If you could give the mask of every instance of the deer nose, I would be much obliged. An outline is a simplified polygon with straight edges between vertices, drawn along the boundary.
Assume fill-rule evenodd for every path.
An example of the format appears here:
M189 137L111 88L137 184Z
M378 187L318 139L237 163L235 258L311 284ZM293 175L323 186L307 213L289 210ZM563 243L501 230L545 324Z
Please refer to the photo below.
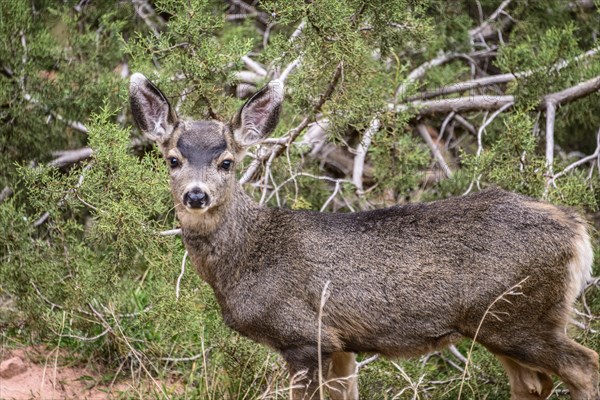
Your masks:
M204 192L197 188L195 188L184 194L184 204L191 208L199 208L206 207L209 202L209 196Z

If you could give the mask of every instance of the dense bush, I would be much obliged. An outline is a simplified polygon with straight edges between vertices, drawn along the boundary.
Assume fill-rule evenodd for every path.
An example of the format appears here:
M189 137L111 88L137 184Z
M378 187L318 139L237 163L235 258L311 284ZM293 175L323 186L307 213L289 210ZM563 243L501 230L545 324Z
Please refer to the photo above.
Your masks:
M117 2L14 0L0 2L0 190L0 283L1 304L15 304L0 311L4 344L48 343L65 347L83 359L100 360L118 375L128 371L181 382L182 391L168 395L204 398L286 398L287 374L278 356L225 328L209 287L186 268L177 300L175 293L184 253L180 238L160 233L177 227L163 159L133 126L127 99L128 75L133 71L143 72L163 89L180 114L196 118L230 118L245 98L270 79L285 75L287 91L282 120L273 137L283 138L252 150L238 174L253 197L270 206L345 212L460 195L494 185L579 209L594 223L599 201L600 103L599 2L576 0L536 1L352 0L292 1L135 0ZM460 353L467 356L470 344L412 361L377 361L366 365L360 379L363 398L456 398L464 366ZM462 398L507 399L508 382L495 359L476 345ZM598 288L591 284L579 308L572 336L592 349L600 349ZM459 83L482 78L496 81L460 87ZM167 390L159 385L145 388L159 397ZM574 95L563 96L570 87Z

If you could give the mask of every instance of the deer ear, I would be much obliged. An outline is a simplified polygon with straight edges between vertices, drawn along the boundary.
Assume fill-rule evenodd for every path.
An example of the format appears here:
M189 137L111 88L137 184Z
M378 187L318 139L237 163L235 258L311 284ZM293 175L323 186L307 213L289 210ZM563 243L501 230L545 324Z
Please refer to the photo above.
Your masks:
M175 111L170 105L165 95L151 82L143 75L139 73L134 73L130 79L130 102L133 116L139 128L147 137L156 142L163 143L169 138L173 131L178 118Z
M241 108L233 119L232 124L235 139L240 146L245 147L255 144L259 142L273 132L279 120L279 116L284 95L284 83L278 80L273 80L266 86L252 96Z

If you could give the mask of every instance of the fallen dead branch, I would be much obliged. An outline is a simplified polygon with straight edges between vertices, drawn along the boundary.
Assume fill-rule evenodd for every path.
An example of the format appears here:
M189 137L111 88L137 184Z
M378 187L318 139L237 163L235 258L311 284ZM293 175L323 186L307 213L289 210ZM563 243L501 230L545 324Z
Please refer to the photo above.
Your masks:
M489 95L473 96L438 100L422 101L417 100L412 102L395 106L389 103L389 110L397 112L406 112L412 109L416 110L417 116L424 116L440 114L452 112L485 111L491 111L499 109L507 104L515 102L515 97L511 95L494 96ZM541 110L545 110L549 101L556 105L567 103L588 95L600 89L600 76L599 76L586 81L558 92L547 94L541 98L538 107Z

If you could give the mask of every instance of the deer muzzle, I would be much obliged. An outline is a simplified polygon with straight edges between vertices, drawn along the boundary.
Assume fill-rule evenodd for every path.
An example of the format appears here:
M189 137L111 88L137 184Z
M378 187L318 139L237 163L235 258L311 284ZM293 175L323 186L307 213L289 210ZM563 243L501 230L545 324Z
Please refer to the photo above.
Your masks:
M190 190L185 192L183 196L183 204L187 207L191 209L200 209L208 207L210 200L209 195L204 191L200 188L196 187Z

